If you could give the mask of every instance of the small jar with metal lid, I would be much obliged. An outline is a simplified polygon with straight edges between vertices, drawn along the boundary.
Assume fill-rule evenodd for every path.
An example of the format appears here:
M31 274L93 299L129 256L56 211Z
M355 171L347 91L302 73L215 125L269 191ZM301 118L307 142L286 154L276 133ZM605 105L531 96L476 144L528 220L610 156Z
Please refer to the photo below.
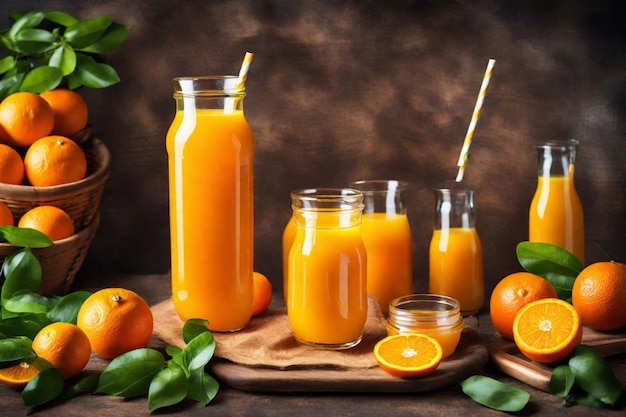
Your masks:
M389 311L386 326L388 335L400 334L419 333L435 338L441 345L444 358L452 354L458 345L464 325L463 319L461 314L459 301L451 297L433 294L413 294L393 299L389 305Z

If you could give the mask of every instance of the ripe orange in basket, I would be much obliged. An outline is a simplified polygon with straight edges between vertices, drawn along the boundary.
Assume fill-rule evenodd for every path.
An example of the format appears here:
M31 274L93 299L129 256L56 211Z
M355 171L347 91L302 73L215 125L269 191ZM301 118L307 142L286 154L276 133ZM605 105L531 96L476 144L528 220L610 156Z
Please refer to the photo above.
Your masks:
M0 124L2 128L0 132L3 141L12 146L25 147L29 146L40 138L49 135L53 129L54 119L53 111L47 101L35 93L25 92L17 92L6 97L0 104Z
M272 285L268 278L264 275L258 272L253 272L253 290L254 294L253 299L253 305L252 316L256 316L265 312L271 303L272 299Z
M52 109L54 116L54 125L52 131L53 135L71 136L76 134L86 127L88 119L88 110L87 105L80 94L75 91L63 88L41 92L40 96L46 100Z
M87 162L85 154L78 144L65 136L53 135L40 138L31 145L25 155L24 160L26 177L32 186L52 186L64 184L80 180L85 177L87 168Z
M567 358L582 341L582 324L578 314L572 305L563 300L555 298L547 298L534 301L523 307L517 314L513 326L514 340L520 352L530 359L542 363L553 363Z
M626 327L626 265L615 262L597 262L588 266L581 271L575 280L572 290L572 304L579 314L583 324L596 330L616 330Z
M2 202L0 202L0 225L8 225L13 226L14 224L14 220L13 215L11 211L7 205Z
M18 227L29 228L37 230L47 235L53 241L63 239L72 236L75 232L73 220L64 210L54 206L39 206L31 209L22 215L18 223Z
M60 322L56 322L47 326L40 330L33 340L32 347L34 352L40 357L45 359L61 371L65 379L71 378L81 372L87 364L91 355L91 348L89 340L84 332L77 326L70 323Z
M96 292L86 299L79 311L77 321L78 326L86 333L91 343L92 350L100 356L107 359L111 359L129 351L147 346L153 330L153 318L151 310L145 300L136 293L130 290L121 288L106 288Z
M21 157L15 149L5 144L0 144L0 182L14 185L21 184L24 178L24 165Z
M36 376L39 371L36 367L25 362L21 362L13 366L6 368L0 369L0 381L6 385L15 388L23 388L30 380Z
M525 305L536 300L546 298L558 298L557 293L554 287L545 279L537 275L526 272L516 272L505 277L497 283L492 292L490 300L490 314L492 322L497 331L506 339L513 340L513 324L516 313Z
M403 378L411 378L425 376L433 372L439 365L442 359L442 349L438 341L428 336L421 334L397 334L386 337L378 342L374 348L374 355L379 365L384 371L393 376Z

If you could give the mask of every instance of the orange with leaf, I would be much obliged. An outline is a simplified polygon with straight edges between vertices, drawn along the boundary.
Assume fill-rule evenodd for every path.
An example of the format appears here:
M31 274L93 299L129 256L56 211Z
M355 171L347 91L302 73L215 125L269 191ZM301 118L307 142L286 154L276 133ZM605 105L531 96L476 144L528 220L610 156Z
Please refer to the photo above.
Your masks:
M18 147L28 147L38 139L45 136L49 135L52 131L54 123L54 117L53 112L48 102L37 94L29 92L18 92L10 95L0 102L0 139L7 144Z

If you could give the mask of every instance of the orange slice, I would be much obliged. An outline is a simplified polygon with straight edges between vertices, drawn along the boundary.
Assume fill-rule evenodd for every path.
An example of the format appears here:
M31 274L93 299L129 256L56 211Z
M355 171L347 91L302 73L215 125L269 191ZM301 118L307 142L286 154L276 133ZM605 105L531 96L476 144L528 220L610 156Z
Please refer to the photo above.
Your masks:
M413 378L427 375L433 372L438 366L442 359L442 348L438 341L428 336L421 334L398 334L385 337L374 346L374 355L379 365L384 371L393 376L403 378Z
M36 367L25 362L21 362L13 366L6 368L0 369L0 382L1 382L11 387L18 388L22 388L39 372Z
M581 342L582 338L582 325L578 314L572 305L563 300L550 298L533 301L521 308L515 316L513 327L514 340L521 353L530 359L542 363L551 363L560 361L568 357Z

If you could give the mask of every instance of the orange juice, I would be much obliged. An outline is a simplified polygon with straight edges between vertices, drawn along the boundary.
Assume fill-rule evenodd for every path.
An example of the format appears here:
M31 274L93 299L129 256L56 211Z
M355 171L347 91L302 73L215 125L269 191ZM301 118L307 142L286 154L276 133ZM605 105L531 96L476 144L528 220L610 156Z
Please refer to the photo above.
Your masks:
M282 240L282 254L283 276L283 292L285 304L287 304L288 289L288 273L289 253L292 245L295 238L296 230L296 225L295 220L293 216L291 216L283 231Z
M177 312L183 321L192 318L208 319L209 329L216 331L232 331L240 329L249 321L252 312L253 234L253 164L254 138L241 107L234 109L225 107L208 108L204 103L201 107L185 90L184 95L177 94L177 111L167 135L170 197L170 216L172 275L172 299Z
M375 297L383 314L387 314L390 301L395 298L412 293L412 241L408 218L406 214L385 213L363 213L361 228L362 238L368 253L367 262L367 292Z
M429 272L429 293L446 295L460 301L461 310L464 315L475 314L482 306L484 302L484 291L482 253L482 246L475 228L451 227L453 228L434 229L430 245L429 254L430 267Z
M367 315L367 296L366 289L367 257L365 247L361 239L360 226L361 205L356 209L321 209L294 210L296 219L297 231L289 256L288 275L289 276L287 309L289 321L295 338L304 344L333 349L338 349L352 347L360 342Z
M539 176L537 188L530 206L529 217L529 241L542 242L558 245L575 255L583 265L585 261L584 226L583 211L581 202L574 186L573 176Z

